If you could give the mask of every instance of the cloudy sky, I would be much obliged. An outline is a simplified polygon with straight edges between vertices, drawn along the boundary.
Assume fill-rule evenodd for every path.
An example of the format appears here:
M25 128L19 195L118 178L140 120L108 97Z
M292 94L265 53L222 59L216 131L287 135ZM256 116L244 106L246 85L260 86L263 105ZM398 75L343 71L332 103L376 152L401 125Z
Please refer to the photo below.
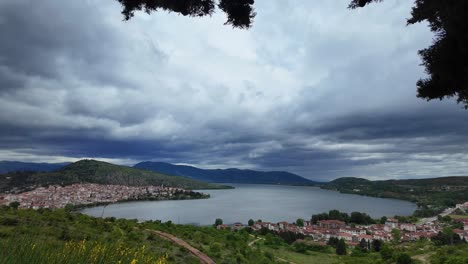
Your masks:
M94 158L127 165L146 160L188 164L209 168L235 167L268 170L287 170L312 179L324 180L345 176L356 176L374 179L465 175L468 168L468 112L452 100L427 102L416 98L415 81L425 75L416 51L430 45L432 36L425 24L406 27L412 1L395 0L373 5L361 10L347 10L348 0L320 1L298 0L256 1L255 7L257 14L253 28L247 31L224 26L225 16L220 12L209 18L189 18L167 13L138 14L130 22L124 22L118 2L114 0L0 0L0 160L55 162Z

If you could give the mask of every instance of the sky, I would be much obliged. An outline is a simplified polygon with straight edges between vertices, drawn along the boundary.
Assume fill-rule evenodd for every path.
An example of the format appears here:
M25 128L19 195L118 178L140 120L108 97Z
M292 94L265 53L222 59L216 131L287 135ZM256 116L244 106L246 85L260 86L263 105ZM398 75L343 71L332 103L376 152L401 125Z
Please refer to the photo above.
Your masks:
M416 97L416 81L426 75L416 52L430 45L433 36L425 24L406 26L406 18L410 16L412 1L394 0L356 10L347 9L350 0L318 1L299 0L255 1L257 15L251 30L242 30L223 25L227 17L220 11L207 18L191 18L160 12L151 14L139 13L130 21L124 22L119 3L114 0L0 0L0 159L34 162L60 162L91 158L126 165L148 160L193 165L205 168L238 168L264 170L286 170L314 180L327 180L348 176L372 179L407 178L465 175L468 168L468 112L453 100L427 102Z

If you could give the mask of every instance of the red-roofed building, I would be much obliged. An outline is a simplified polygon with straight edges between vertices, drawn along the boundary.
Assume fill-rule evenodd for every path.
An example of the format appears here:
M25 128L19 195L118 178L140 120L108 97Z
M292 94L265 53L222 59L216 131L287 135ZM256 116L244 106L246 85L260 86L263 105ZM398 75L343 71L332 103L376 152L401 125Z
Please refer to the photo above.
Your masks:
M318 225L322 228L329 229L338 229L346 227L346 223L342 221L336 220L320 220L322 221L318 221Z

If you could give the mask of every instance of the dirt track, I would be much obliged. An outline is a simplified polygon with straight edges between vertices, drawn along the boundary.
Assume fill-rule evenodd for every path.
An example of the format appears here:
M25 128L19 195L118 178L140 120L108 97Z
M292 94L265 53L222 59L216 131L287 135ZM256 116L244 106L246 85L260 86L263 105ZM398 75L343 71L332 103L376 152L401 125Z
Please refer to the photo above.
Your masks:
M169 240L185 248L192 254L199 259L202 264L215 264L215 262L209 257L195 248L191 246L186 242L185 241L174 236L170 234L159 231L153 230L147 230L147 231L157 235L167 240Z

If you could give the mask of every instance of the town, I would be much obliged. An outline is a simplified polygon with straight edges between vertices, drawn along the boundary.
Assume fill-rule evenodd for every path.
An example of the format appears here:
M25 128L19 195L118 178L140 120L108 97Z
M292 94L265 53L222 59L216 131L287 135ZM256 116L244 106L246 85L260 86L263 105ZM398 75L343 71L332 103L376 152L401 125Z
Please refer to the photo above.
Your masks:
M68 205L79 206L98 204L114 203L123 201L138 200L163 200L183 198L187 199L192 197L201 198L205 198L206 195L179 188L160 186L135 186L113 185L87 184L74 184L66 186L52 185L46 187L39 187L30 191L14 194L0 194L0 205L9 205L15 202L19 203L19 208L30 208L34 209L45 208L63 208Z
M400 223L396 218L388 218L383 224L359 225L347 225L344 221L336 220L319 220L315 224L311 221L302 221L301 225L294 223L283 222L275 223L259 221L251 222L248 226L241 223L235 223L231 225L221 224L216 227L219 229L230 229L235 231L240 229L249 228L255 231L265 230L276 233L289 232L302 235L310 238L318 244L325 245L332 238L343 239L348 246L352 248L358 245L363 240L368 243L374 240L380 240L386 242L395 240L395 235L397 235L397 241L406 242L416 241L422 238L430 239L434 237L443 230L446 225L436 217L431 221L421 221L417 224L409 223ZM454 233L458 234L461 240L468 240L468 218L460 218L455 220L464 228L452 230ZM468 213L468 202L457 205L454 209L458 209Z

